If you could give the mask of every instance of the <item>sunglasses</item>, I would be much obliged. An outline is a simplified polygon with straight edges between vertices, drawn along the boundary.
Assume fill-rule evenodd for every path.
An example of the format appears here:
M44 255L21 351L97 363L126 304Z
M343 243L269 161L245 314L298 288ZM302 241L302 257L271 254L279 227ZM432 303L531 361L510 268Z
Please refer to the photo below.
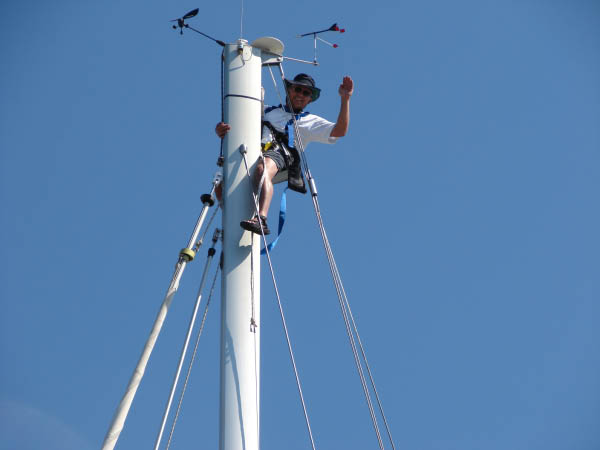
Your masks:
M299 86L294 86L293 90L294 90L295 93L302 94L306 97L312 97L312 93L310 90L304 89Z

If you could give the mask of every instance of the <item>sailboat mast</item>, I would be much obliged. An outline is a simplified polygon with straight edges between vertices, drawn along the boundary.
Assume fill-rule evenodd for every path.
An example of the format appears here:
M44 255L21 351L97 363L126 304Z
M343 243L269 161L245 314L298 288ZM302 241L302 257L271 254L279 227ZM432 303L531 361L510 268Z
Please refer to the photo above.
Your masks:
M224 139L223 224L223 252L221 330L220 421L220 450L259 450L259 413L260 327L254 325L260 325L260 238L244 230L240 226L240 221L250 218L254 213L252 185L247 175L241 149L247 149L246 157L252 165L260 155L261 112L261 50L248 45L247 41L240 39L235 43L226 45L224 49L224 120L232 127Z

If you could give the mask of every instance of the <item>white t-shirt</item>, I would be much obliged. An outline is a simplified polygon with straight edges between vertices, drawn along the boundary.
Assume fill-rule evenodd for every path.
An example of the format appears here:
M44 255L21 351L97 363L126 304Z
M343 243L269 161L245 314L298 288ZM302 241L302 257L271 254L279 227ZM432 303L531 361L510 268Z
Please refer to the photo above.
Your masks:
M334 144L338 138L330 136L335 124L311 113L307 112L295 114L299 132L304 147L314 141L329 144ZM293 143L295 134L292 114L280 106L274 107L269 107L265 108L264 121L270 122L275 129L284 133L287 132L290 138L290 145L296 147L298 143ZM262 136L262 142L265 143L273 140L272 132L266 127L263 127Z

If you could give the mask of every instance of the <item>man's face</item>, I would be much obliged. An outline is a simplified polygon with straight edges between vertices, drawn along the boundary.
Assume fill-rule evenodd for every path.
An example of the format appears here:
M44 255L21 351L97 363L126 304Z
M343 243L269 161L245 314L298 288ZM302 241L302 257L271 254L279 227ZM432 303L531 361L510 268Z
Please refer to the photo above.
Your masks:
M299 85L291 85L288 89L288 98L289 98L293 108L296 112L302 110L310 103L312 94L311 89L305 86Z

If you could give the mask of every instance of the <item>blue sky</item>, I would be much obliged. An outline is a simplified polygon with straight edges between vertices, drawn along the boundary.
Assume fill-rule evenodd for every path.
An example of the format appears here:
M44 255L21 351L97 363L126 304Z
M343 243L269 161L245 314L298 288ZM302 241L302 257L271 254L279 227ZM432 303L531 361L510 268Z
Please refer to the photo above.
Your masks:
M600 4L596 1L524 1L321 2L309 0L301 3L245 2L244 37L276 36L286 44L286 56L312 59L312 42L294 36L338 22L348 32L328 37L341 47L319 46L319 68L288 62L285 73L309 72L324 92L309 111L334 120L338 110L337 86L346 73L355 79L350 134L332 147L312 143L307 154L318 186L325 223L399 449L594 450L600 448L600 326L600 210ZM240 2L84 2L4 2L0 8L0 194L1 202L0 429L2 449L98 449L159 308L180 248L185 246L201 207L199 196L208 191L220 145L212 130L220 115L219 47L198 35L173 32L168 21L198 6L201 13L189 24L229 43L240 36ZM376 448L309 197L289 194L286 230L273 257L318 448ZM262 449L309 447L267 269L263 265L262 332ZM187 269L117 448L148 448L154 442L204 263L202 256ZM179 448L218 446L218 303L212 306L173 445ZM268 73L263 73L268 103L277 102Z

